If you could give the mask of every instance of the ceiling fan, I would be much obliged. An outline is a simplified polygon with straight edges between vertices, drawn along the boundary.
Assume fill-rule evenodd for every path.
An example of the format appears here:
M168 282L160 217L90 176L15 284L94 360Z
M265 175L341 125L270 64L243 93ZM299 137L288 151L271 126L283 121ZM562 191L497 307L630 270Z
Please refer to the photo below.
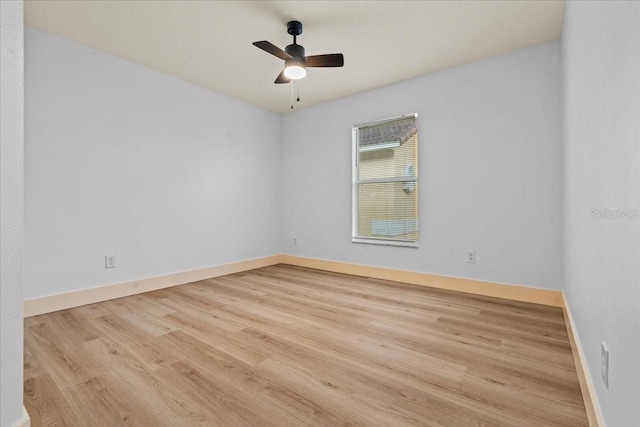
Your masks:
M297 44L297 36L302 35L302 23L298 21L291 21L287 23L287 33L293 36L293 43L285 47L284 51L271 43L267 41L259 41L252 43L257 47L285 61L285 69L279 74L274 83L279 84L284 83L288 83L292 80L303 79L306 75L306 67L341 67L345 64L343 54L339 53L319 55L305 56L305 50L303 46Z

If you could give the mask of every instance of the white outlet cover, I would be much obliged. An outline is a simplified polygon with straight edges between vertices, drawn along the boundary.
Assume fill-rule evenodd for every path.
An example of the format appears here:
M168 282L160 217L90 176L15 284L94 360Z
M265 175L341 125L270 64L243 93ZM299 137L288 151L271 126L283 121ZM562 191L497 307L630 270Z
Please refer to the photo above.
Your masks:
M476 263L476 255L475 251L467 251L467 263L471 263L474 264Z
M105 269L115 268L116 266L116 256L114 255L105 255Z
M609 389L609 349L607 343L603 341L601 344L601 372L602 378L606 388Z

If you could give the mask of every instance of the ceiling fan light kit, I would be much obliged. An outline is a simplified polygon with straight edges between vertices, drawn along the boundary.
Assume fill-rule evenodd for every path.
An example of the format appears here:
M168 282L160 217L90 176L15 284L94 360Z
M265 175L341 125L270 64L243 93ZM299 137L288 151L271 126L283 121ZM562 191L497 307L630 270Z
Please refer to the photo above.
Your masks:
M306 71L304 62L296 59L292 59L290 60L286 60L285 63L284 75L288 78L292 80L303 79L306 75Z
M311 67L342 67L344 64L344 56L340 53L320 55L306 56L304 47L297 43L297 37L302 34L302 23L298 21L291 21L287 23L287 33L293 36L293 43L285 47L285 51L267 41L259 41L252 43L257 47L285 61L285 67L275 81L276 84L288 83L294 80L303 79L306 75L306 68Z

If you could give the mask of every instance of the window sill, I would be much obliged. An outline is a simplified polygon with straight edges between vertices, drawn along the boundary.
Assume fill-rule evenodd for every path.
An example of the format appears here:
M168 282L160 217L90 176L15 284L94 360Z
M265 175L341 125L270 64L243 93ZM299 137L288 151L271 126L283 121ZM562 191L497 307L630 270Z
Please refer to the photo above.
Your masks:
M379 239L374 239L360 238L352 237L352 243L369 244L387 246L409 247L414 248L418 248L418 242L402 241L391 240Z

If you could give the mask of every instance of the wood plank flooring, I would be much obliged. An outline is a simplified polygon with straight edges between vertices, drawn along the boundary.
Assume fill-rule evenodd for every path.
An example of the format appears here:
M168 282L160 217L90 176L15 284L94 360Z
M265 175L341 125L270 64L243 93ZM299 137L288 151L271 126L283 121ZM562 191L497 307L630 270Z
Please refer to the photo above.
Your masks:
M24 401L33 426L413 426L587 426L587 420L561 309L282 265L278 265L25 319Z

